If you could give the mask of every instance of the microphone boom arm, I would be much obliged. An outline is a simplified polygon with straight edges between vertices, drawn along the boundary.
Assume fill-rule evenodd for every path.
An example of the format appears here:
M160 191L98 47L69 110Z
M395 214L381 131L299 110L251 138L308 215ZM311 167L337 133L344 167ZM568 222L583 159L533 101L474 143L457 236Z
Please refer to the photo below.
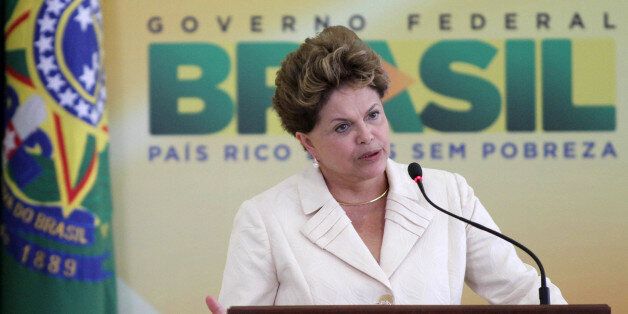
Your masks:
M421 192L425 198L433 207L446 214L471 225L475 227L498 237L516 246L531 256L536 263L539 269L541 277L541 286L539 289L539 297L541 305L550 305L550 298L549 289L546 283L546 276L544 268L539 258L529 249L522 244L511 238L494 230L445 210L431 201L425 192L421 177L422 171L419 165L418 170L413 169L420 172L415 175L409 166L409 170L408 168L411 177L417 184ZM416 163L412 163L418 165Z

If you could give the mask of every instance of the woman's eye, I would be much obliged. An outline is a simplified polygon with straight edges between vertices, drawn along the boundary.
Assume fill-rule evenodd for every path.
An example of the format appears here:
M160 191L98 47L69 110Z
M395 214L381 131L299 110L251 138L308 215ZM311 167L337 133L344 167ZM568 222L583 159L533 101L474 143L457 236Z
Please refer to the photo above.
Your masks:
M345 123L341 124L337 126L336 125L335 131L339 133L345 132L349 127L349 124Z
M369 113L368 116L369 119L375 119L379 116L380 112L378 111L373 111Z

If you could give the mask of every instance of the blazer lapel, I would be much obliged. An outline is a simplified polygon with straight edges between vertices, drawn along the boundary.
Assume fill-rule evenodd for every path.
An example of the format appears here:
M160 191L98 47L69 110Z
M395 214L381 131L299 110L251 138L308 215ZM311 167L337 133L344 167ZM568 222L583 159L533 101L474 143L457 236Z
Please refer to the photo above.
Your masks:
M399 166L389 160L387 170L387 174L390 187L386 208L385 219L386 219L380 259L380 264L382 269L389 279L410 252L412 248L427 228L434 215L434 211L422 197L418 197L419 191L415 182L411 180L405 172L405 169L401 170Z
M388 278L377 263L351 223L345 212L329 192L319 170L314 168L305 172L298 184L299 193L304 213L311 216L300 230L309 240L348 264L380 282L389 288L391 287Z

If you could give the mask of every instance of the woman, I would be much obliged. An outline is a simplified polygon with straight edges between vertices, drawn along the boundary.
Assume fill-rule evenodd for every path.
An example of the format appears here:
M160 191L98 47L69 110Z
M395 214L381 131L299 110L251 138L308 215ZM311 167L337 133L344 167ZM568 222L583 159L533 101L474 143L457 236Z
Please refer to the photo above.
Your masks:
M236 216L219 300L222 305L212 297L206 298L209 309L216 313L231 305L332 304L460 304L464 282L490 302L498 304L538 303L538 276L533 268L521 262L512 246L497 238L437 212L424 199L406 171L407 166L390 160L389 128L381 100L388 86L388 79L376 54L351 31L343 27L329 27L316 37L307 39L297 50L286 57L277 75L273 105L280 117L284 128L294 136L314 159L315 165L243 203ZM459 215L493 228L497 228L484 208L461 176L444 171L424 169L424 186L433 201ZM550 283L552 303L565 303L558 289Z

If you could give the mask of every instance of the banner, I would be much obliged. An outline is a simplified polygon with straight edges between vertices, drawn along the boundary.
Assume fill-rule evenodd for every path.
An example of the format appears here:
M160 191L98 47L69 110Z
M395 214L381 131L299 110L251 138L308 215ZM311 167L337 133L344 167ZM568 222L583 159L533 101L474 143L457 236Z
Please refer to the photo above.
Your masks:
M116 313L116 286L111 221L112 204L110 190L108 158L108 125L105 113L105 96L102 42L103 30L101 8L98 1L7 1L4 28L6 67L6 100L2 154L2 223L0 230L2 243L1 312L9 313Z
M135 293L133 300L163 312L206 312L203 297L219 291L233 217L241 203L311 165L306 153L293 136L284 132L271 105L276 71L285 55L328 25L343 25L353 30L380 55L393 83L383 103L391 128L392 158L401 163L418 162L424 167L442 169L463 174L502 231L526 244L540 257L551 280L559 286L570 303L609 303L617 312L628 312L628 303L620 291L628 282L628 272L623 266L628 258L628 223L623 196L628 182L628 110L628 28L628 2L611 0L469 1L332 1L300 2L284 0L252 1L111 1L104 4L107 21L107 66L111 127L113 192L116 209L116 255L120 279ZM462 299L465 304L484 302L467 289Z

